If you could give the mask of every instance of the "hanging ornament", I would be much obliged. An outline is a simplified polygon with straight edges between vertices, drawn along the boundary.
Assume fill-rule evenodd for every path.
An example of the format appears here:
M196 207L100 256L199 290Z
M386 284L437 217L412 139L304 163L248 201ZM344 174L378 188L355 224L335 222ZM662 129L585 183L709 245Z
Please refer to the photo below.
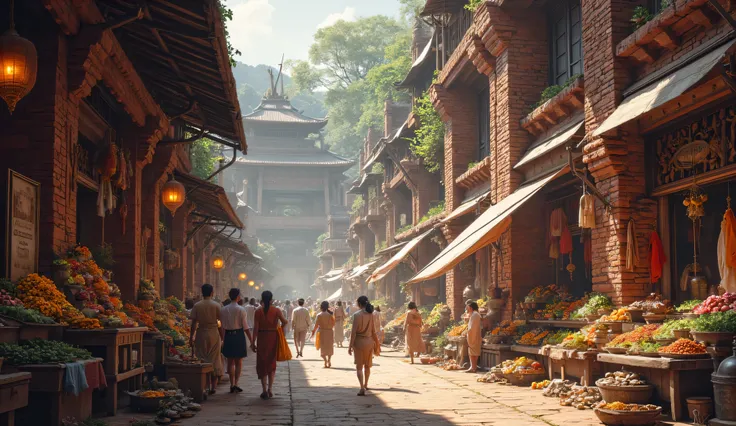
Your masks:
M708 196L696 185L694 184L688 191L682 204L687 207L687 216L693 221L705 216L703 204L708 200Z
M582 187L584 192L580 199L579 204L579 227L584 229L588 228L589 229L595 227L595 198L592 194L588 194L585 186Z
M162 202L167 209L174 215L176 211L184 202L186 198L186 191L184 185L177 181L173 178L164 185L161 192L162 196Z
M37 76L37 51L32 42L22 37L15 31L14 12L14 0L10 0L10 27L0 38L0 96L6 103L11 114L14 112L17 103L33 89Z

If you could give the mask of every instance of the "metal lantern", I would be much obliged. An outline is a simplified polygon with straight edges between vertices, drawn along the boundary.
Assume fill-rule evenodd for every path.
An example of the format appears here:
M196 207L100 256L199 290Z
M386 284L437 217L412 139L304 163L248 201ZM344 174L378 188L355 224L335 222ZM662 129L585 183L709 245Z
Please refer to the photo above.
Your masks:
M15 3L11 0L10 5L10 27L0 38L0 96L6 103L12 115L18 101L22 98L34 87L37 76L37 51L32 42L22 37L15 31L13 7Z
M221 256L217 255L215 255L212 259L212 266L215 270L219 270L223 268L224 266L224 260Z
M249 281L248 285L252 287L255 285L255 282L251 280L252 281Z
M186 191L184 185L177 181L173 178L164 185L161 192L162 196L162 201L164 205L173 215L178 208L182 206L186 198Z
M239 281L243 281L247 279L247 274L243 272L241 272L240 274L239 272L238 279Z

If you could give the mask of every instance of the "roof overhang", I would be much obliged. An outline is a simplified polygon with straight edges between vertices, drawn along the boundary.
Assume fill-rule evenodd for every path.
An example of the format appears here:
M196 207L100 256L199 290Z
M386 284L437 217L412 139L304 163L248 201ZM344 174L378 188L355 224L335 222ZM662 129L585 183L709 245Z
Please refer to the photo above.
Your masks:
M194 213L210 224L229 226L239 229L245 228L230 203L225 190L221 187L187 173L175 171L176 178L185 186L187 200L195 204Z
M434 41L434 33L425 46L420 54L413 63L407 74L401 82L395 85L396 87L403 88L408 88L413 87L415 81L422 73L428 65L432 63L433 56L430 55Z
M444 14L457 12L463 8L468 2L467 0L428 0L420 13L420 16L427 16Z

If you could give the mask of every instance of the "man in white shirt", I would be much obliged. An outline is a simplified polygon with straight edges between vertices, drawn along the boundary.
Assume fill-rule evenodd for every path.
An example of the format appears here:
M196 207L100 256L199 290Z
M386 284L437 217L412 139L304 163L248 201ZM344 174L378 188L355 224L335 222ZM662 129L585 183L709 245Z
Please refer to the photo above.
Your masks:
M241 296L239 288L232 288L229 293L230 304L221 309L221 323L224 334L222 350L222 354L226 357L228 366L228 374L230 382L230 393L243 392L238 384L242 369L242 359L247 356L247 350L246 335L251 342L252 340L252 335L249 329L247 321L247 315L245 309L238 304Z
M302 352L305 345L306 336L308 331L311 326L311 319L308 310L304 306L305 300L301 297L298 301L299 307L294 309L291 316L291 322L294 333L294 341L297 353L296 357L303 357Z
M244 307L246 314L247 324L251 334L251 336L253 332L255 311L257 310L255 298L251 298L248 302Z

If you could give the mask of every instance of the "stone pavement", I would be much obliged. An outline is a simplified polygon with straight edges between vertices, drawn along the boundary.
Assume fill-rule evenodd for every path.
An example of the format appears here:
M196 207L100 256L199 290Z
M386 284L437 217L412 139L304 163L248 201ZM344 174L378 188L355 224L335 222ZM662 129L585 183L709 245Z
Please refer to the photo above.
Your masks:
M240 385L246 390L241 394L228 394L228 383L221 386L218 393L204 403L202 412L192 419L180 422L181 426L290 425L369 425L375 424L398 425L488 425L521 426L550 425L581 426L600 425L592 410L581 411L570 407L560 407L556 399L543 397L540 391L497 384L477 383L475 375L454 371L445 371L433 366L408 364L399 352L386 352L375 360L369 385L371 389L365 397L356 396L358 387L353 365L346 349L335 349L332 369L322 369L323 363L314 347L309 344L305 351L305 357L279 364L274 387L275 398L267 401L259 400L260 386L255 376L255 356L248 356L244 366L244 372ZM126 425L130 416L123 412L111 425ZM683 423L668 422L663 424L682 426Z

